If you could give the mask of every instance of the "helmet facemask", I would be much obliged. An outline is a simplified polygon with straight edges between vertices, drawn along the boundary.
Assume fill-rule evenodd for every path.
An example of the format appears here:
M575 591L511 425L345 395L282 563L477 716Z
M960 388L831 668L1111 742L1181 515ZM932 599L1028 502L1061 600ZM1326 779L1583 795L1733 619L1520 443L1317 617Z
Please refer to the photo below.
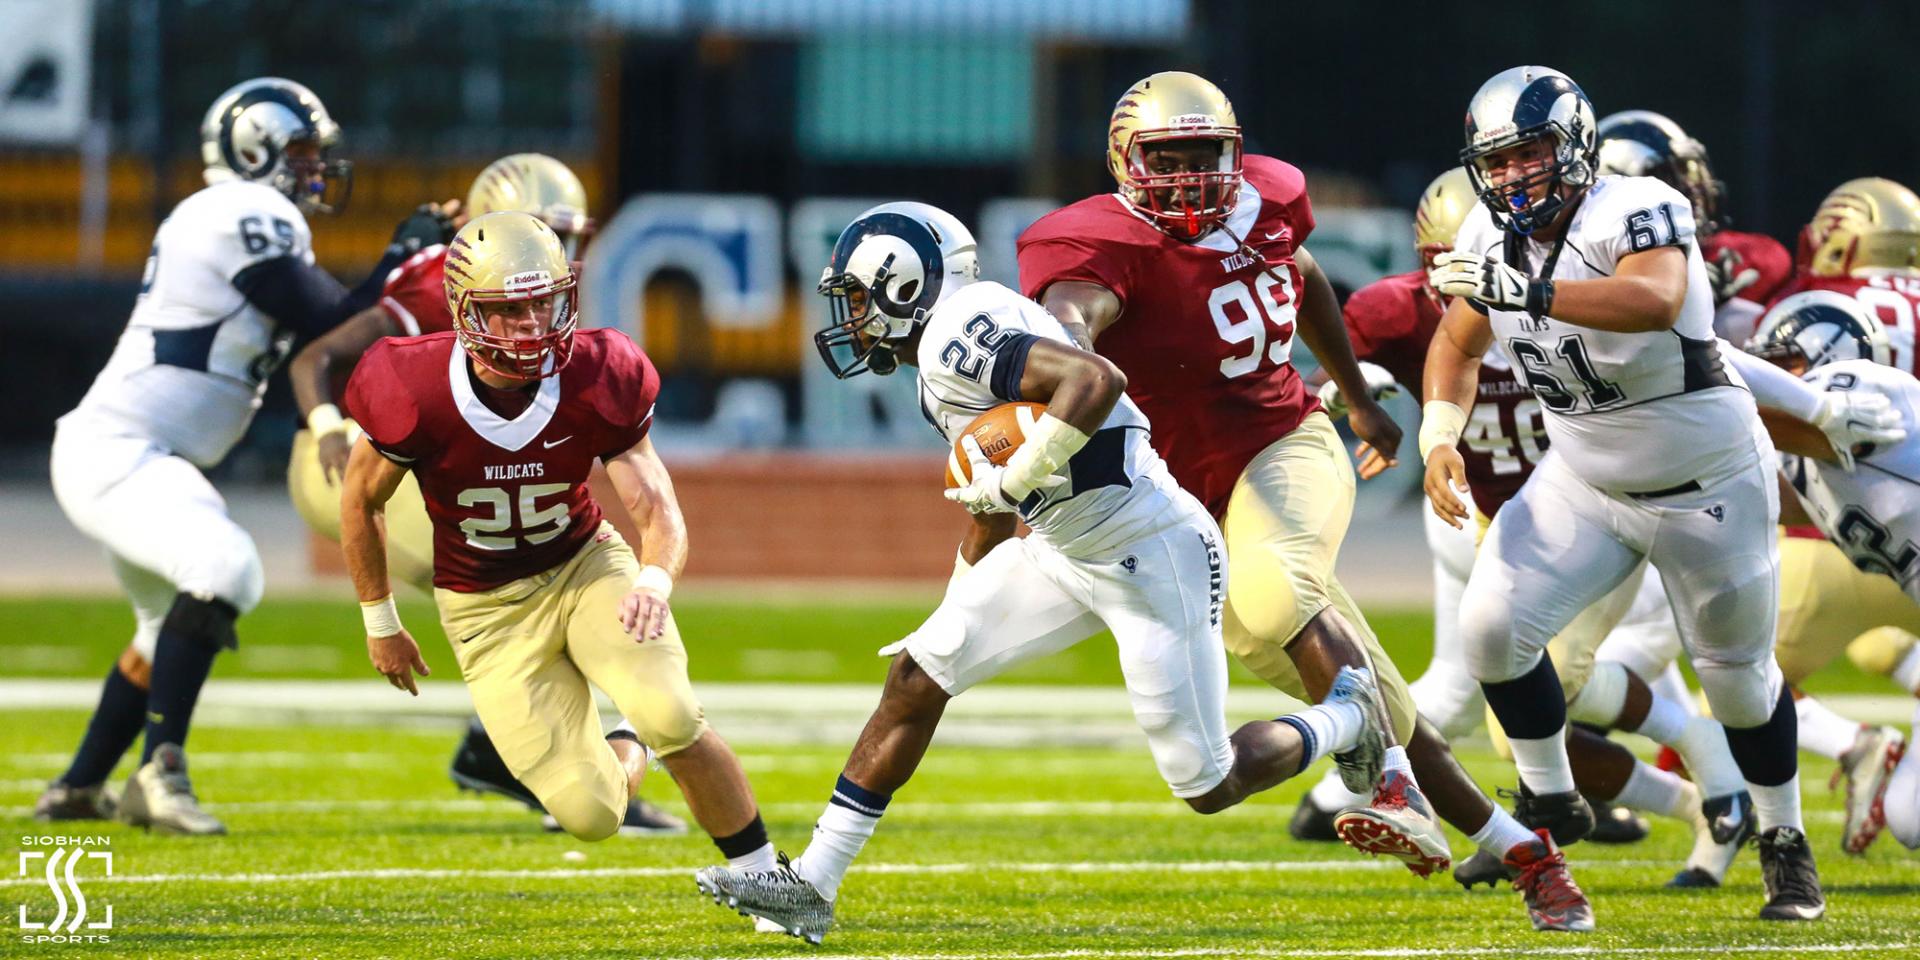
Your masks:
M910 336L925 314L909 306L918 292L911 289L918 281L901 281L893 269L894 258L889 256L875 272L871 286L852 272L824 275L816 291L828 298L832 324L815 335L816 349L838 379L846 379L868 371L884 376L895 372L898 363L894 345ZM907 302L903 304L880 292L892 287L908 288L894 291ZM904 317L889 316L883 306L909 311Z
M332 215L343 211L350 199L352 188L352 162L344 159L326 159L326 153L332 144L310 138L291 141L282 152L279 165L270 178L270 185L293 200L304 212Z
M1787 297L1768 312L1744 350L1798 375L1827 364L1846 360L1865 359L1884 365L1890 362L1890 347L1884 325L1848 296L1830 291L1807 291Z
M1139 131L1133 135L1125 151L1126 175L1121 187L1131 206L1161 229L1185 240L1195 239L1230 216L1236 204L1243 174L1241 136L1237 128L1210 131L1197 135L1195 130L1175 127ZM1189 163L1186 170L1155 172L1156 147L1169 148L1166 153L1200 144L1213 144L1216 150L1211 169L1193 169L1206 164Z
M1480 199L1489 209L1496 221L1524 237L1552 225L1580 191L1593 183L1593 158L1580 152L1578 131L1565 130L1557 120L1482 143L1462 151L1462 159ZM1511 180L1496 181L1490 160L1498 155L1530 144L1544 145L1546 157L1537 168Z
M504 289L467 291L461 296L458 316L460 341L474 361L489 372L516 380L531 381L555 375L569 363L578 317L575 289L578 279L570 275L554 280L541 271L512 277Z
M813 336L822 359L839 380L870 371L885 376L898 368L898 350L905 349L930 313L943 298L972 279L976 271L972 237L948 215L932 207L919 212L888 209L903 205L887 205L869 210L843 230L816 289L829 300L831 322ZM954 259L950 264L943 243L951 248Z

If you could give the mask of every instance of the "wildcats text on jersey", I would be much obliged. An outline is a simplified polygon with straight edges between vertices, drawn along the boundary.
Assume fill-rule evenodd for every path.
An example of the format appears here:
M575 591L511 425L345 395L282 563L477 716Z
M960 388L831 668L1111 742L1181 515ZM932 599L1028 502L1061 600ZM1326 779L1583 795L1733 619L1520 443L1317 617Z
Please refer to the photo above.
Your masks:
M483 480L512 480L545 477L545 463L532 463L500 465L486 465L483 470Z

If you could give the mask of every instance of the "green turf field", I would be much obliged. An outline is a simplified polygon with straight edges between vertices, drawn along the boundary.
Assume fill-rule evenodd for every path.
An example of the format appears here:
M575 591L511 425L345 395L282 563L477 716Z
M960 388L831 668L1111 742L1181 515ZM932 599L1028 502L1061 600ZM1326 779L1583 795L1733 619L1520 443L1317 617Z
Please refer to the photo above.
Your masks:
M931 610L938 597L925 591L917 602L811 602L697 595L675 599L674 609L691 656L691 672L695 682L880 682L886 665L873 651L911 632ZM357 606L345 595L339 600L270 598L240 623L241 650L217 662L214 677L303 679L371 677ZM0 677L87 677L102 675L130 638L134 620L125 603L114 597L25 598L0 596ZM1120 684L1121 676L1110 640L1095 638L1052 658L1029 664L997 679L995 683ZM1417 677L1431 655L1431 617L1428 610L1368 610L1370 622L1409 680ZM437 678L458 676L430 600L409 596L399 607ZM1806 685L1815 692L1891 693L1887 680L1862 674L1842 656ZM1234 664L1234 683L1260 684L1259 680Z
M1810 788L1811 826L1833 907L1823 923L1783 927L1750 919L1760 900L1758 867L1744 854L1727 890L1701 893L1660 889L1686 849L1679 825L1659 823L1651 840L1630 848L1576 847L1576 873L1595 900L1601 932L1582 938L1532 933L1512 891L1464 893L1443 877L1421 882L1397 867L1359 859L1342 847L1291 842L1283 830L1295 784L1209 820L1168 799L1141 749L991 749L936 746L918 778L901 794L842 892L839 925L818 950L786 937L762 935L696 893L689 872L715 855L700 837L584 843L542 833L530 815L506 802L455 794L442 774L455 729L206 727L194 733L195 777L210 808L228 820L232 836L198 840L152 837L118 824L52 831L24 816L41 781L61 768L82 714L0 712L0 813L15 844L32 834L82 834L110 837L116 880L82 880L94 912L114 906L110 945L2 945L3 956L316 957L789 957L793 956L1080 957L1558 956L1593 949L1635 956L1812 955L1816 948L1862 957L1912 956L1920 947L1920 861L1884 840L1863 860L1838 855L1834 802ZM844 756L844 747L771 748L740 745L778 844L802 846ZM43 922L55 908L43 880L6 873L3 896ZM662 776L644 792L685 813ZM1485 756L1469 763L1489 783L1501 775Z

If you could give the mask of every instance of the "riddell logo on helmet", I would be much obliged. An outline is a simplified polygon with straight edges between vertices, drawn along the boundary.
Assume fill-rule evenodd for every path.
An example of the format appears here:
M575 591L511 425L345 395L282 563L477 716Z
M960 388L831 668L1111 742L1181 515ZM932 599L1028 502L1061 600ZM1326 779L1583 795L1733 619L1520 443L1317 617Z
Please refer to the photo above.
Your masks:
M1183 114L1170 118L1168 125L1172 127L1185 127L1189 126L1200 127L1218 126L1218 122L1213 115L1203 114Z
M511 276L504 282L507 289L515 289L525 287L535 287L549 284L552 280L551 274L544 270L519 273Z

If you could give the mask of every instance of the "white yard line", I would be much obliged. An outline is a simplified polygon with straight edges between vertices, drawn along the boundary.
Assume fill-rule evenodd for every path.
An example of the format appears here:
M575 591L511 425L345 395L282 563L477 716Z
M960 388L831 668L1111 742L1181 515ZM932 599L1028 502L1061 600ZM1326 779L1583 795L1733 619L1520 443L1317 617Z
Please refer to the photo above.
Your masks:
M1780 944L1632 947L1524 945L1505 947L1454 946L1426 948L1389 948L1297 949L1275 948L1154 948L1025 952L996 952L885 954L886 960L1125 960L1129 958L1273 958L1445 958L1499 956L1601 957L1724 954L1760 955L1779 954L1805 955L1912 949L1916 944L1904 942L1802 945ZM869 960L876 955L808 953L807 960ZM717 960L764 960L764 955L724 957Z

